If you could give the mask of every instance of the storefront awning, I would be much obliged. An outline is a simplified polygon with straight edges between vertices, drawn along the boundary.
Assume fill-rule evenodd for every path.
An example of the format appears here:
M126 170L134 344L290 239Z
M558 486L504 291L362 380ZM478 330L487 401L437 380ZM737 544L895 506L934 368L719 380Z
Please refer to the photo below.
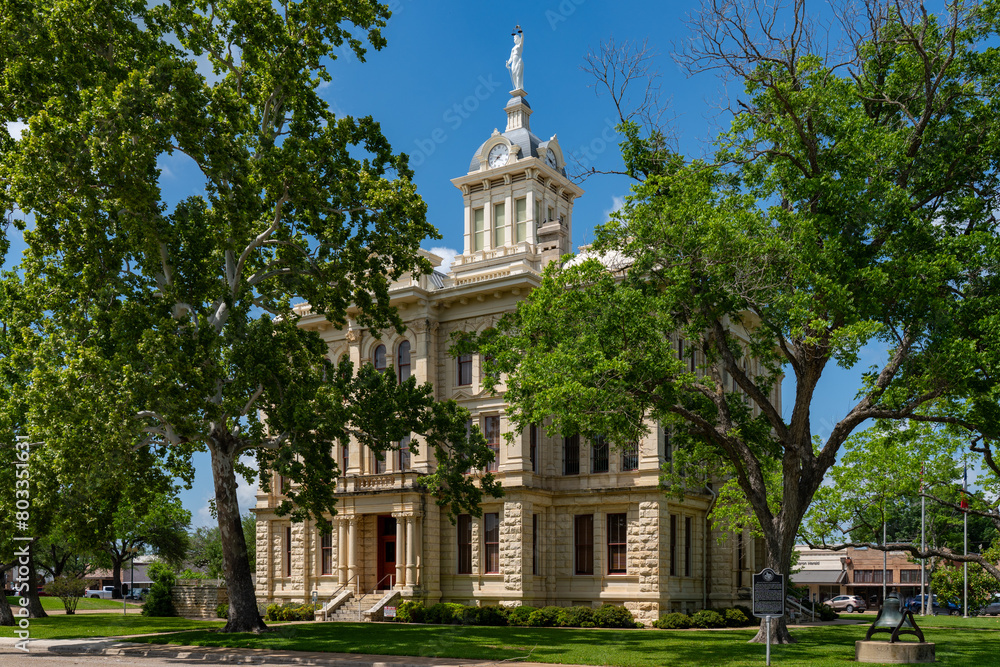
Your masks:
M791 575L791 581L797 585L820 584L825 584L829 585L846 583L847 577L846 571L842 570L806 570Z

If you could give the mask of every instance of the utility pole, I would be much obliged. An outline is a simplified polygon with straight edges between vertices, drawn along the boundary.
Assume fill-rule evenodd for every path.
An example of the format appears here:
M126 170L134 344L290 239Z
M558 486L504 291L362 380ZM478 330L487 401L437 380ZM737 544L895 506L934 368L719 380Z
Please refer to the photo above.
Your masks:
M926 548L925 533L925 521L926 497L923 495L924 487L923 477L924 473L924 466L922 463L921 470L921 481L920 485L921 501L921 553L925 552ZM921 607L920 612L923 617L927 612L927 597L925 589L926 575L926 558L921 557Z

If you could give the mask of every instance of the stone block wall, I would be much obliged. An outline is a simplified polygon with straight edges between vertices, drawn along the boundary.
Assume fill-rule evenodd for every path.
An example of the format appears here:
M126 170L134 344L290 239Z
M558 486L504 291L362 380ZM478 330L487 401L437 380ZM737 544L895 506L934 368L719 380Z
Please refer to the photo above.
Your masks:
M171 590L172 599L178 615L185 618L210 619L217 618L217 605L222 604L228 604L228 597L226 589L220 586L218 580L180 580Z

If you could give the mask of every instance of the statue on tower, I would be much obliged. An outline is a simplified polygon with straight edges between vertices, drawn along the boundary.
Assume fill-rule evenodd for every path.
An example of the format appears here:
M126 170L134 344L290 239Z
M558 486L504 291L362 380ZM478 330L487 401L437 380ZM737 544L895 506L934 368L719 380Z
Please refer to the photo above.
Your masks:
M523 33L519 25L516 25L512 35L514 39L514 45L511 50L510 56L506 64L510 74L513 87L513 90L523 90L523 61L522 57L523 49Z

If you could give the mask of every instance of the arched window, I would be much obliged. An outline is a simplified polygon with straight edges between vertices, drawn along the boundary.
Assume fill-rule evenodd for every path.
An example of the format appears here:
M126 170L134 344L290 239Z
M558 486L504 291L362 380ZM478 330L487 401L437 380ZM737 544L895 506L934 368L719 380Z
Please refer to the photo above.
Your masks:
M399 344L397 351L397 366L398 381L401 383L410 377L411 373L410 350L410 345L409 341L405 340Z
M375 349L373 355L373 364L376 370L380 372L385 372L386 368L386 349L384 345L380 344Z

